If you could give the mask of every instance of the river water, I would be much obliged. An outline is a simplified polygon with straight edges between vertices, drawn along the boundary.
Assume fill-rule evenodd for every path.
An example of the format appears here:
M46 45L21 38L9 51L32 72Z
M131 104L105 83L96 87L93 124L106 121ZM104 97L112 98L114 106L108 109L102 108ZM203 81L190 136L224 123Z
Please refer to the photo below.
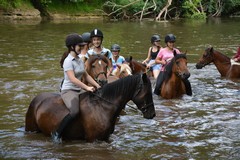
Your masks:
M205 21L192 21L182 20L170 22L154 22L150 21L138 22L108 22L96 20L42 23L38 22L1 22L0 27L0 103L0 159L63 159L112 160L135 159L139 160L154 159L160 160L175 159L187 159L191 160L204 159L240 159L240 81L232 81L221 78L214 65L208 66L201 70L196 70L195 65L206 47L211 46L230 57L235 53L240 42L240 18L229 18L227 19L212 19ZM108 48L114 43L118 43L121 47L121 54L126 57L132 55L135 59L142 60L146 58L152 34L159 33L162 39L162 43L164 47L164 36L169 33L174 33L177 38L176 46L183 52L188 51L188 64L191 74L190 80L194 96L184 96L179 99L165 100L153 95L156 111L156 117L151 120L144 119L140 112L130 107L126 106L126 114L121 116L115 128L115 132L111 136L109 142L97 141L93 143L87 143L83 141L67 141L60 145L53 144L50 138L40 134L24 133L25 115L29 104L33 97L42 92L58 92L63 74L59 64L62 53L66 50L64 43L66 35L73 32L82 33L96 28L102 29L104 36L103 45Z

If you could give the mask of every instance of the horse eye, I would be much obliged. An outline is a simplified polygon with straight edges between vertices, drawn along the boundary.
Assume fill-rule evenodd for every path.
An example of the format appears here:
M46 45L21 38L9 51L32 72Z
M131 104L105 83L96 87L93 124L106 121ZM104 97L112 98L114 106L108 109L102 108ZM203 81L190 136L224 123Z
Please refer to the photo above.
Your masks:
M95 68L95 65L92 65L92 68Z
M176 61L176 64L179 65L179 61Z

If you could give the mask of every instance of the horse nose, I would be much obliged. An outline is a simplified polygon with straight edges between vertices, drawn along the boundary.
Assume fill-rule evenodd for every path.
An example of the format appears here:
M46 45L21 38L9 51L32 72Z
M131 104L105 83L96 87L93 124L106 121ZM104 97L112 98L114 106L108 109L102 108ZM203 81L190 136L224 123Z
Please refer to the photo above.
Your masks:
M188 79L190 77L190 73L184 73L183 76L184 79Z
M201 64L197 63L196 66L197 69L201 69L203 66Z

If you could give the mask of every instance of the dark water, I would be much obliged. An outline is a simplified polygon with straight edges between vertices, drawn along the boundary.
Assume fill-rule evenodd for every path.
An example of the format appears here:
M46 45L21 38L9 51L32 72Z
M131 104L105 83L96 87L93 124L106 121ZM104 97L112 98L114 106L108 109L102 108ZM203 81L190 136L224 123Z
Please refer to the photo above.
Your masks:
M116 23L97 21L63 22L42 23L32 22L0 23L0 30L1 35L0 40L0 123L0 159L8 158L13 159L89 159L97 160L108 159L114 160L131 159L159 159L163 160L170 159L240 159L240 81L232 81L221 78L214 65L208 66L200 71L195 68L195 64L206 47L211 45L222 53L232 56L240 43L240 18L216 19L205 21L146 22L114 22ZM121 47L121 54L126 57L131 55L138 60L143 60L146 56L152 34L157 33L161 34L163 46L164 36L168 33L174 33L177 37L177 46L182 52L188 51L189 67L191 74L190 81L192 85L193 97L184 96L180 99L166 100L153 96L157 115L153 120L145 120L139 111L127 106L126 115L122 115L116 126L115 132L111 135L109 143L103 142L86 143L82 141L65 142L60 145L54 145L49 138L41 134L30 134L24 132L25 114L29 104L33 97L42 92L58 92L60 82L62 78L62 71L59 65L59 61L62 54L66 49L64 45L64 40L67 34L74 32L83 33L99 27L104 32L104 46L108 48L114 43L118 43Z

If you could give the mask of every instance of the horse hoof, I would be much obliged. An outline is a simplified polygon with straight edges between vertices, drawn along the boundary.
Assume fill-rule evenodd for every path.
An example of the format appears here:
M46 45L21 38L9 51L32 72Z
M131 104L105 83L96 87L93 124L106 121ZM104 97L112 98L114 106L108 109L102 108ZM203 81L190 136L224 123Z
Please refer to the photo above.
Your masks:
M52 134L51 132L51 136L53 143L57 144L61 144L62 142L62 140L60 136L57 132L53 132Z

